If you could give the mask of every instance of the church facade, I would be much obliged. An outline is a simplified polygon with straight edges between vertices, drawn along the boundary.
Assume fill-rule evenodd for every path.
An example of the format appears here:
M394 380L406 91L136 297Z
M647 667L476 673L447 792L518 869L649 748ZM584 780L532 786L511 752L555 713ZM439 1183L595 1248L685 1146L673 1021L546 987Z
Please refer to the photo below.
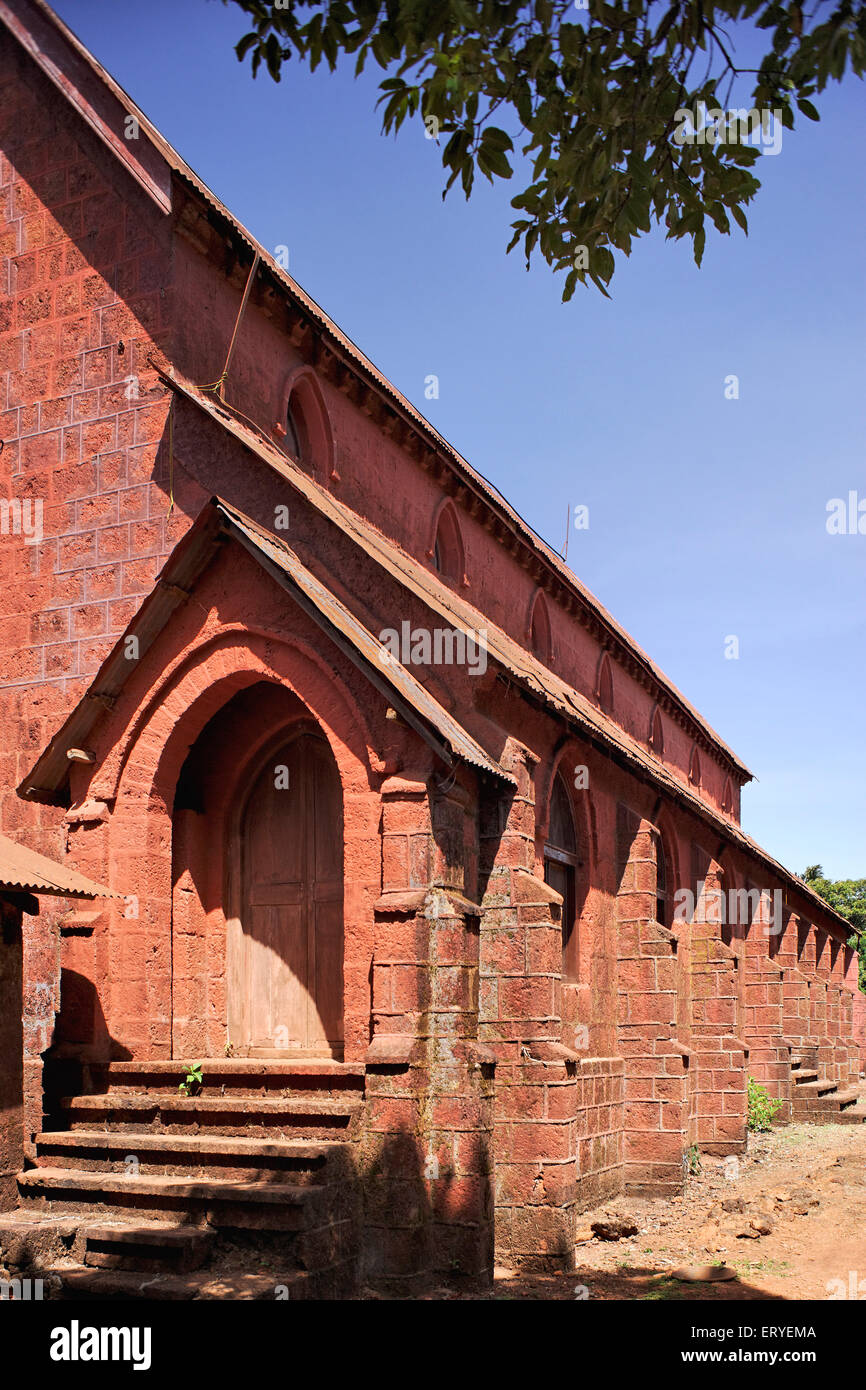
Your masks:
M864 1056L864 1006L848 924L742 831L739 797L751 773L554 553L388 382L216 198L41 0L0 0L0 195L3 538L0 830L122 895L32 922L24 945L25 1151L20 1208L83 1216L110 1210L139 1224L174 1219L187 1233L187 1268L224 1232L282 1240L294 1288L335 1296L364 1282L409 1289L452 1271L487 1278L495 1260L538 1268L570 1266L578 1213L617 1192L677 1193L689 1149L725 1156L745 1150L747 1077L782 1102L778 1118L849 1117Z

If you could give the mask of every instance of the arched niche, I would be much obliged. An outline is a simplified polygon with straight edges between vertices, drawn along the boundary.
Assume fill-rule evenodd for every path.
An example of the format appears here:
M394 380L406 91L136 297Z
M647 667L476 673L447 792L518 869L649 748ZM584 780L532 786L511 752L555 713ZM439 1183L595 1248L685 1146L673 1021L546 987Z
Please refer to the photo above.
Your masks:
M445 499L436 513L428 555L434 569L445 581L455 586L465 587L468 583L465 571L465 553L460 525L455 506L450 499Z
M333 433L321 389L313 371L305 367L293 373L284 387L281 428L286 432L282 438L282 446L290 457L305 471L322 481L336 479L338 475L335 467Z

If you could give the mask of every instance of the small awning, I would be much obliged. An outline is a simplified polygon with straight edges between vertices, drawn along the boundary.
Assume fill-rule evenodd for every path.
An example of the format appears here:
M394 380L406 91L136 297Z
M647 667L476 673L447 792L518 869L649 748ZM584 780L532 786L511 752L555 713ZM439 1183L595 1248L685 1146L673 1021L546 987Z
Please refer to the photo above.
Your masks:
M13 841L0 834L0 892L27 893L90 899L103 898L118 898L122 895L93 882L77 871Z
M396 706L402 717L449 763L457 758L513 786L516 780L495 761L368 629L363 626L336 596L303 565L293 550L281 539L268 532L223 500L214 499L214 504L228 530L317 623L381 693Z

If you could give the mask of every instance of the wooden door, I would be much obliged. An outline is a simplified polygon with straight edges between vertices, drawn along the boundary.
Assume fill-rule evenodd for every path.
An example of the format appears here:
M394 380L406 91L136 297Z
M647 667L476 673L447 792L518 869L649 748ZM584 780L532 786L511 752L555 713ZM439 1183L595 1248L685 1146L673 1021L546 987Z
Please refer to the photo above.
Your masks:
M239 823L240 887L237 917L231 922L227 947L229 1036L236 1052L248 1055L274 1055L303 1052L340 1056L343 1036L343 918L341 789L337 769L326 741L317 735L303 732L275 750L257 770L245 800Z

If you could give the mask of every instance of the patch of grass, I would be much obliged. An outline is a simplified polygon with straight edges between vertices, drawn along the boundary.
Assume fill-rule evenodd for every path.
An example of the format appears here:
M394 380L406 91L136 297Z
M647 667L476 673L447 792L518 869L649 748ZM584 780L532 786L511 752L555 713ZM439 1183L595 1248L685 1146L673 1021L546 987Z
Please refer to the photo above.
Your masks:
M791 1277L792 1271L789 1262L775 1260L770 1258L759 1260L741 1260L731 1261L731 1266L740 1273L750 1274L760 1272L775 1275L782 1278Z
M658 1283L645 1293L638 1296L638 1301L666 1301L681 1300L683 1296L683 1289L679 1282L674 1280L667 1276L662 1276Z

